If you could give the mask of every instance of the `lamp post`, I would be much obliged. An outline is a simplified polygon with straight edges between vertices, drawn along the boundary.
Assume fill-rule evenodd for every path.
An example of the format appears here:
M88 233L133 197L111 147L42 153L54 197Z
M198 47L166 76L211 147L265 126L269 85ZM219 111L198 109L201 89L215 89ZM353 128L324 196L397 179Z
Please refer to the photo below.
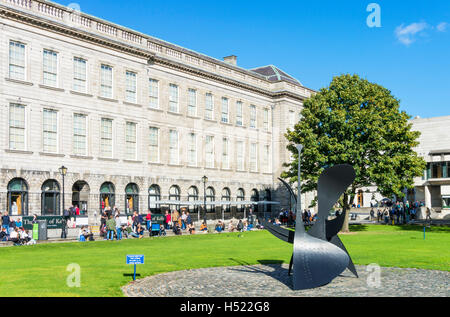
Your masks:
M66 230L66 226L67 218L66 220L64 215L65 201L65 176L67 173L67 168L64 166L63 166L59 168L59 171L62 177L63 188L62 201L63 222L62 229L61 238L67 238Z
M206 201L206 183L208 182L208 178L209 177L205 176L203 178L202 176L202 181L204 185L204 221L206 225L207 222L207 218Z

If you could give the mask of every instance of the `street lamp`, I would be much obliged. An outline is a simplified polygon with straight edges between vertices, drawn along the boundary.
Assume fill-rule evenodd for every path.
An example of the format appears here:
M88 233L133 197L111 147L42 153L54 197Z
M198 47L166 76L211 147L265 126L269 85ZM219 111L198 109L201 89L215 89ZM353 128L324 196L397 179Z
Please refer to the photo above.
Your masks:
M207 221L207 217L206 202L206 183L208 182L208 178L209 177L205 176L203 178L202 176L202 181L204 185L204 222L206 225Z
M61 238L67 238L66 229L66 223L67 219L64 218L65 198L65 184L64 179L65 181L65 176L67 173L67 168L64 166L63 166L59 168L59 171L62 177L63 187L62 203L63 221L62 229Z

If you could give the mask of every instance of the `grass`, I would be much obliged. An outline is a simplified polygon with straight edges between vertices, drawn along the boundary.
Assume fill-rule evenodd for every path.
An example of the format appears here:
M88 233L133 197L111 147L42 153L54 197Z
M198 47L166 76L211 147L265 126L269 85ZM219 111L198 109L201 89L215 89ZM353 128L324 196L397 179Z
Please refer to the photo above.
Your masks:
M67 243L5 248L0 248L0 266L6 274L0 289L0 296L87 296L91 297L106 296L123 296L120 288L131 281L129 274L133 272L133 265L125 265L126 254L145 254L145 265L139 265L137 270L141 278L166 272L179 271L198 268L276 263L288 263L292 253L292 246L279 240L266 231L239 234L232 233L145 239L140 240L106 241L83 243ZM450 271L450 256L449 252L450 238L450 227L428 229L426 240L423 240L423 227L361 226L357 226L351 234L340 236L356 264L363 265L374 263L387 267L406 267ZM81 268L81 288L69 288L66 283L66 278L72 273L66 270L70 263L77 263Z

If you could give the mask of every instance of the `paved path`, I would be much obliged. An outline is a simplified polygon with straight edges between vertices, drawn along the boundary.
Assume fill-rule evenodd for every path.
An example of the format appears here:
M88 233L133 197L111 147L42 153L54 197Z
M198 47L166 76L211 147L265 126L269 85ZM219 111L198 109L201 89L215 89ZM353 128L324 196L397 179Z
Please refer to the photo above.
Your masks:
M366 266L357 266L360 279L356 278L347 270L327 286L313 290L297 291L292 290L292 277L287 277L288 265L265 265L202 269L162 274L146 278L132 283L122 288L125 295L131 297L282 297L326 297L330 296L337 297L375 297L379 296L390 297L450 297L450 272L433 271L429 270L389 268L381 268L381 287L369 287L367 282L373 271L368 272Z

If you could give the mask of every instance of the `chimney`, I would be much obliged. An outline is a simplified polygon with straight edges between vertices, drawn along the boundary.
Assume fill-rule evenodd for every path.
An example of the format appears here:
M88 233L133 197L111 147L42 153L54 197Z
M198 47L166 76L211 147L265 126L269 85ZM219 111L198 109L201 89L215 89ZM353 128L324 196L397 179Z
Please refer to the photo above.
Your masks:
M225 62L234 66L237 66L237 56L233 55L229 56L223 58L224 62Z

